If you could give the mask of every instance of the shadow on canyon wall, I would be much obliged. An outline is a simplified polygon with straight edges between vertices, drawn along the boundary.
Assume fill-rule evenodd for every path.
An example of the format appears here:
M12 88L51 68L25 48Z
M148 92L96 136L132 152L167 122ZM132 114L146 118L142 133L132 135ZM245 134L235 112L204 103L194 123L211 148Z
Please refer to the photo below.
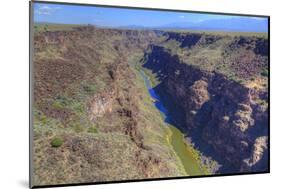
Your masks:
M160 82L154 89L161 99L161 101L168 110L170 118L169 123L179 128L194 145L204 156L210 157L221 165L215 172L226 174L230 173L267 171L268 167L268 149L263 149L261 157L255 158L260 161L255 163L250 159L256 156L257 146L263 146L262 142L264 138L268 136L268 115L266 107L251 103L251 98L256 97L263 100L268 100L267 94L248 89L239 83L228 79L224 76L218 73L212 72L206 72L192 66L182 63L176 55L172 55L164 48L160 46L151 46L151 52L145 54L143 67L152 71Z

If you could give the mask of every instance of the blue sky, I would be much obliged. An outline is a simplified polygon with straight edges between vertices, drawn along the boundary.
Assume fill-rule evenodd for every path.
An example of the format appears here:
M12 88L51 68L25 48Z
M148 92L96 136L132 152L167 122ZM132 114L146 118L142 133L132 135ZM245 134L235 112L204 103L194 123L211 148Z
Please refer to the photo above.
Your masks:
M156 27L168 25L174 23L189 23L191 24L202 23L206 21L221 20L225 20L225 21L240 17L242 16L215 15L211 14L188 13L182 12L169 12L165 11L145 10L127 9L119 8L97 7L90 6L72 5L54 4L34 3L34 21L37 22L63 23L66 24L91 24L95 25L113 27L128 26L135 25L133 26ZM267 18L253 17L245 17L242 19L246 19L253 20L263 22L267 22Z

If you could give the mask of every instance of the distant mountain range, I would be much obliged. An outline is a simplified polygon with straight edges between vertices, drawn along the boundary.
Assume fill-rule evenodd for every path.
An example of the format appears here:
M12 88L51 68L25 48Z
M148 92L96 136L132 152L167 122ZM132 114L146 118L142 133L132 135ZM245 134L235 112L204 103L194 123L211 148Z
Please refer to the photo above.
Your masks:
M244 32L268 32L268 24L266 19L261 20L257 19L241 18L234 18L230 19L220 19L208 20L200 22L195 23L189 22L178 22L165 25L161 26L149 27L133 25L119 27L121 28L142 29L184 29L197 30L218 31L223 31Z
M220 19L207 20L200 22L179 22L172 23L160 26L151 26L151 27L139 25L134 25L120 26L116 28L125 29L146 29L173 30L180 29L193 30L214 31L219 31L240 32L268 32L268 24L267 19L262 19L256 18L258 19L243 17L242 18ZM96 25L97 27L110 28L115 28L117 27L108 26ZM55 24L57 23L39 22L41 23L36 23L39 24Z

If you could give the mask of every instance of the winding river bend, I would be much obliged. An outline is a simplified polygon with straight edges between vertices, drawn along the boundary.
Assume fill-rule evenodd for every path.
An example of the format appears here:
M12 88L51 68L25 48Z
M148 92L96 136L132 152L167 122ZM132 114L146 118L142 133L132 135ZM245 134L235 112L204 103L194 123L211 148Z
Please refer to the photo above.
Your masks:
M169 123L172 119L168 111L164 106L160 98L156 93L151 85L150 81L149 76L147 76L143 70L140 70L140 74L142 77L144 81L146 87L150 95L154 100L154 104L157 109L158 109L171 132L171 136L169 137L170 141L169 141L177 155L180 159L183 165L186 172L189 176L204 175L206 175L206 171L200 166L200 162L199 161L194 153L192 146L186 144L183 133L178 129Z

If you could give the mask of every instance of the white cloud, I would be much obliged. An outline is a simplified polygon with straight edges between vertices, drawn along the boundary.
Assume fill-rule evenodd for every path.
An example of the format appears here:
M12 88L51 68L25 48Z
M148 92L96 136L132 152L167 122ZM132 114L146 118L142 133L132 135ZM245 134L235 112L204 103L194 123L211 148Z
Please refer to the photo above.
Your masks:
M62 8L60 7L52 7L45 5L40 5L35 9L35 13L41 15L49 15Z
M185 18L185 16L184 15L180 15L179 18Z
M254 17L251 19L260 20L265 20L267 18L261 17Z

